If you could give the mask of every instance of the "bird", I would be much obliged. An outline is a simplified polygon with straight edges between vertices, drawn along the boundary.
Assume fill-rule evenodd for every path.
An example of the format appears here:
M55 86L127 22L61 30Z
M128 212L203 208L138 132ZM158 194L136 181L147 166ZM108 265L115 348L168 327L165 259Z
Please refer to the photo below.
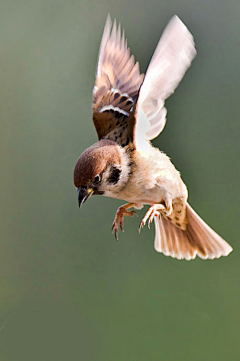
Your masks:
M98 136L98 141L89 147L80 155L74 170L74 184L77 190L79 208L91 195L102 195L116 199L121 199L127 203L118 208L112 226L112 230L118 241L119 230L123 230L123 221L125 216L133 216L136 211L146 205L150 206L139 225L139 232L148 222L148 228L154 220L155 226L155 235L154 246L156 251L180 260L190 260L199 257L203 259L212 259L227 255L232 251L232 247L202 220L188 203L188 190L182 179L180 174L167 155L152 145L151 140L157 137L162 131L166 122L166 114L165 101L175 90L196 55L195 43L192 35L177 15L172 17L164 30L148 67L145 75L140 73L139 64L130 53L124 31L119 24L108 15L105 25L100 45L95 80L92 97L93 122Z

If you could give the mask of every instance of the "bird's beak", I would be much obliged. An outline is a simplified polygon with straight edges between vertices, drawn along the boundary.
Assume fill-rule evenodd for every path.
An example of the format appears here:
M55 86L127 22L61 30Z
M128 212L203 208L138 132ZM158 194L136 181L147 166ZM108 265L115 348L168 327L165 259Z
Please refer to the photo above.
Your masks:
M83 203L86 202L86 201L93 193L94 192L92 188L82 187L81 186L77 189L78 195L78 199L79 209Z

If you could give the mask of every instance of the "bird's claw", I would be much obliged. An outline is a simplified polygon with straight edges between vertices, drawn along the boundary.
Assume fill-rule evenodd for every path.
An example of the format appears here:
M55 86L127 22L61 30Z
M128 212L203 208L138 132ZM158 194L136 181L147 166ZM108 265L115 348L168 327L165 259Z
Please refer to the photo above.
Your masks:
M135 214L137 215L138 214L134 211L127 211L125 207L123 205L121 208L120 206L116 213L114 221L112 227L112 232L114 233L115 237L116 240L118 241L119 226L122 232L124 232L123 225L124 225L123 220L124 220L124 216L131 216L131 217L135 215Z
M160 212L157 210L161 210L165 209L164 205L160 204L156 204L156 205L151 206L146 213L139 226L139 232L140 234L141 230L145 225L148 219L148 227L150 230L150 226L155 217L159 217L160 216Z
M138 230L140 235L140 233L142 228L144 227L145 223L144 224L143 219L140 224Z

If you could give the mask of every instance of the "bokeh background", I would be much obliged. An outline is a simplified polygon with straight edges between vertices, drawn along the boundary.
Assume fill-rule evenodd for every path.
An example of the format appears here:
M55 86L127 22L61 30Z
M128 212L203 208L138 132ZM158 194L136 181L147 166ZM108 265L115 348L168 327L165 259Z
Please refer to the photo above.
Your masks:
M0 361L123 361L211 361L240 360L240 307L239 219L240 93L239 63L240 55L240 2L236 0L206 0L198 1L186 0L138 1L58 0L8 1L2 0L0 15L0 138L1 195L0 240ZM117 18L125 29L130 47L144 72L166 23L176 12L187 25L195 38L198 54L175 94L167 101L168 119L165 131L153 142L170 156L189 188L189 201L202 217L234 247L234 251L229 257L211 261L178 261L159 254L153 249L154 227L138 232L138 226L144 211L139 211L139 217L125 220L125 233L120 235L120 241L116 242L110 231L115 211L123 202L102 197L93 197L79 210L77 204L77 195L72 180L74 166L81 152L97 140L91 117L91 94L99 45L107 13Z

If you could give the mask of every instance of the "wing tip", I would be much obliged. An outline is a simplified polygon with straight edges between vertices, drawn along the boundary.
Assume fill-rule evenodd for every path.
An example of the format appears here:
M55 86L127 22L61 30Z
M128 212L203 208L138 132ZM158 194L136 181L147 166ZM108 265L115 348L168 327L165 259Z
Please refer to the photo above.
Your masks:
M109 26L110 25L111 27L112 23L111 16L109 12L107 15L105 26L105 28L107 24Z
M172 24L170 25L178 25L185 29L190 33L187 27L183 21L182 21L178 15L174 14L170 20L168 24L168 25Z
M112 22L110 14L108 13L105 24L103 32L102 39L103 40L109 37L110 35L111 30L112 26Z

